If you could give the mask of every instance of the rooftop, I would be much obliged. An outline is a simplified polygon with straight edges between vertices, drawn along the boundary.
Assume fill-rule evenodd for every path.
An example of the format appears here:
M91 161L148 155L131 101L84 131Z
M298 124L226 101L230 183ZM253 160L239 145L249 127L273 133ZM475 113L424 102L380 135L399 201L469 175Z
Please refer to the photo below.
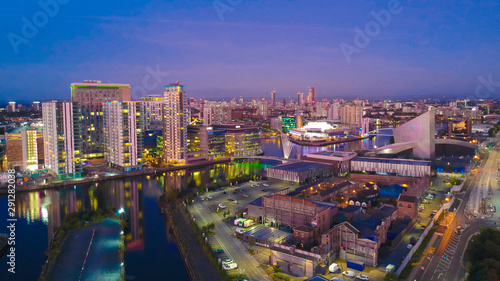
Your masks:
M330 165L320 163L312 162L300 161L302 162L298 162L283 164L269 169L274 169L287 171L299 173L317 169L330 166Z
M244 235L252 236L260 239L270 241L276 243L281 243L290 239L293 238L293 234L288 232L283 231L275 228L269 228L262 226L254 226L249 230L245 232L244 231Z
M404 195L400 195L398 199L398 201L400 201L414 203L419 200L418 199L416 196Z

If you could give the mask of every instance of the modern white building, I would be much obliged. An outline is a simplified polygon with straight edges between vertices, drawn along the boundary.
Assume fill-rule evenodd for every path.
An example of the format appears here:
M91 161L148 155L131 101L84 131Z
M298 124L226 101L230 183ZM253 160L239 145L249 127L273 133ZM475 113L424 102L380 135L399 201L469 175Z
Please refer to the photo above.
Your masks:
M355 157L351 162L351 171L356 172L364 172L384 174L403 176L417 177L421 177L426 175L430 175L431 171L431 165L430 161L419 160L401 159L380 158L368 157Z
M429 111L394 129L393 132L395 143L401 143L414 142L417 146L413 150L413 157L417 159L433 159L435 155L435 120L436 108L430 108Z
M186 92L184 90L184 85L180 85L180 81L169 85L165 86L164 99L164 103L162 112L163 118L163 160L167 162L184 164L186 162L187 154L187 134L188 116Z
M138 170L142 169L143 143L142 135L143 119L140 102L119 102L115 101L104 103L103 107L104 124L103 128L105 149L104 154L106 164L123 168L126 171Z
M52 173L56 175L61 179L68 178L77 178L81 177L82 170L81 155L82 146L81 125L81 116L80 107L77 103L52 101L50 102L44 102L42 106L43 131L44 143L44 153L45 167Z

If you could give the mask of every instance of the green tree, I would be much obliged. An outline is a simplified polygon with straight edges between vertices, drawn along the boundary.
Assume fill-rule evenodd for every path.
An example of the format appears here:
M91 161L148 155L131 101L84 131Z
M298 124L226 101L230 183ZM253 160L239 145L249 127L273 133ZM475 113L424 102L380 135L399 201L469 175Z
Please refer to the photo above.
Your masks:
M384 281L396 281L398 280L398 276L397 275L394 271L391 271L387 273L384 278Z
M500 280L500 233L494 229L490 228L482 228L479 235L475 236L471 241L470 247L467 251L467 254L471 263L468 276L467 281L485 281L494 280L492 281Z
M275 273L279 273L283 271L279 263L278 263L274 266L273 267L273 272Z

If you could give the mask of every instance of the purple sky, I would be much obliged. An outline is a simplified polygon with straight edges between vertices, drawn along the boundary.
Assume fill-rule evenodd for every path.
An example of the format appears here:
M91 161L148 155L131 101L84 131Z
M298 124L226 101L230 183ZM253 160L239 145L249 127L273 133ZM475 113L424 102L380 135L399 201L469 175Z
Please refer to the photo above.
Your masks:
M40 15L43 10L35 1L11 1L3 5L0 29L4 35L0 41L0 101L21 100L70 99L70 83L90 79L131 84L135 99L148 87L147 94L162 94L164 84L179 80L186 86L189 96L200 98L240 97L265 97L266 93L276 89L278 99L296 97L296 92L307 92L308 86L316 87L318 96L375 98L382 97L404 98L416 95L434 97L455 95L473 97L479 76L487 77L491 73L494 81L500 81L500 6L498 1L401 1L391 13L391 19L373 33L369 43L357 49L347 61L340 44L355 46L356 27L364 31L367 24L373 26L374 17L370 12L386 13L388 3L397 4L395 0L379 1L318 1L314 0L294 1L270 1L224 0L218 1L231 8L220 18L212 1L129 1L91 1L70 1L66 4L58 4L59 9L28 38L22 34L23 17L33 22L33 15ZM157 85L150 79L144 84L149 70L158 68L169 75L159 75Z

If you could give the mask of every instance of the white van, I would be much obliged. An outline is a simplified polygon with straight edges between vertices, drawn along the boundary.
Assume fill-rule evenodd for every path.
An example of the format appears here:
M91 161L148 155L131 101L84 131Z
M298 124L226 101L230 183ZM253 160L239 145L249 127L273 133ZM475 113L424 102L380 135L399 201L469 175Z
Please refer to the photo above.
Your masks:
M230 270L238 268L237 264L233 262L234 263L226 263L223 265L223 269L226 270Z
M335 263L332 263L329 267L329 272L332 273L333 273L340 269L339 265Z
M235 232L239 234L243 234L245 231L245 230L241 228L237 228Z

